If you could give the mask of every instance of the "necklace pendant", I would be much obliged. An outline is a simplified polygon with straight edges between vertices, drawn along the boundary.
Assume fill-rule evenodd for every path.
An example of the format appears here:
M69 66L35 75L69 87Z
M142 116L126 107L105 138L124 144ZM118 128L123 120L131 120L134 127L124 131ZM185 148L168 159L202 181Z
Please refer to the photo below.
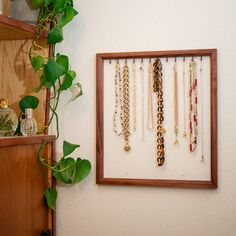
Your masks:
M161 131L161 133L164 134L166 133L165 127L164 129L162 126Z
M131 147L127 144L125 144L124 149L124 150L128 152L129 150L130 152Z

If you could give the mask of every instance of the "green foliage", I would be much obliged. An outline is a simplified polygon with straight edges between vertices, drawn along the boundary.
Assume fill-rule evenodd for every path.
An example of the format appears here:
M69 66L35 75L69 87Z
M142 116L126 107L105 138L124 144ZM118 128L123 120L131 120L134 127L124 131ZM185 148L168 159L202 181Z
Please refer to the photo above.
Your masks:
M39 103L39 99L37 97L28 95L29 96L25 96L20 100L19 105L20 108L22 112L24 112L26 108L30 108L35 109L38 107Z
M31 0L31 6L35 9L39 9L37 8L43 7L44 3L44 0Z
M62 27L69 23L78 13L73 7L69 6L67 6L64 11L64 13L61 18L59 22L59 26Z
M87 177L91 170L91 163L87 160L83 159L85 160L78 160L77 158L76 164L76 168L74 178L74 183L77 183L81 181L86 177Z
M35 68L33 69L37 71L38 70L42 67L44 62L44 58L40 55L33 57L31 61L32 67Z
M55 205L57 197L57 191L53 188L46 188L45 192L44 193L45 198L47 203L47 206L52 209L55 209Z
M63 41L63 35L62 28L60 27L56 27L52 28L48 33L48 37L47 40L48 44L54 44L59 43Z
M82 159L78 157L75 161L75 159L71 157L65 157L69 155L80 146L76 144L72 144L66 141L64 141L63 146L63 156L59 161L55 163L52 169L53 171L53 175L57 180L62 182L66 184L72 184L77 183L84 179L89 174L91 169L91 165L89 161L85 159L81 160Z
M65 73L66 72L67 72L69 68L69 60L68 56L64 55L60 55L59 52L56 57L56 63L62 67L63 67Z
M59 161L54 163L52 166L47 165L52 171L53 175L56 180L69 185L78 183L88 176L91 170L91 164L88 160L77 157L76 159L69 157L68 156L78 148L80 147L80 146L76 144L72 144L66 141L64 141L63 146L63 156ZM53 209L54 207L57 195L55 189L47 188L44 195L45 196L48 207ZM45 144L44 142L39 152L39 160L43 165L45 158L41 158L42 149Z
M71 154L75 149L80 147L80 145L74 144L72 144L66 141L64 141L63 144L63 155L64 157Z
M56 112L58 106L60 95L62 91L70 90L72 93L71 101L75 100L83 94L82 87L79 82L74 82L76 77L76 72L70 68L70 63L68 55L55 54L55 45L63 41L63 29L78 13L73 6L73 0L31 0L32 7L40 10L36 27L38 30L37 35L29 52L29 56L32 66L35 71L39 71L40 75L39 84L33 91L38 92L45 88L52 90L52 95L50 99L49 107L52 112L44 132L46 132L54 117L56 119L57 137L59 137L59 131L58 116ZM80 146L64 141L63 146L63 155L59 161L51 162L51 159L47 157L42 157L45 144L45 141L41 145L38 154L38 159L41 164L51 170L56 180L71 185L81 181L91 172L91 164L88 160L79 158L73 159L70 155ZM47 40L48 44L50 44L52 53L49 58L39 55L37 48L42 48L37 42L42 29L47 30L50 24L50 30L48 31ZM53 188L47 188L44 195L49 208L54 209L57 196L57 191ZM37 107L36 100L27 95L20 103L20 107L22 111L29 106L33 108Z

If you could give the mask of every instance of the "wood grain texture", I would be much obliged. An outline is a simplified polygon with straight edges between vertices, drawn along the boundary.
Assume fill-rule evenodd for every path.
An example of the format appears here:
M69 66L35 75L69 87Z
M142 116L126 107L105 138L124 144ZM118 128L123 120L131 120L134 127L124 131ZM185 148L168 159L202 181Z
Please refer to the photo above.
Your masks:
M173 187L188 188L213 189L217 188L217 155L218 151L217 134L217 49L197 49L195 50L182 50L162 51L140 52L126 52L104 53L98 53L96 56L96 107L97 111L96 124L96 181L97 184L114 185L122 185L145 186ZM211 93L211 159L211 181L185 180L171 180L149 179L139 179L117 178L108 178L104 177L104 105L104 60L123 59L148 58L157 58L180 57L200 57L203 56L210 56L210 67L211 71L210 75L211 87L209 92Z
M97 111L96 122L96 164L97 162L96 169L96 175L97 181L103 178L104 170L104 134L103 136L104 130L104 84L103 86L104 80L103 82L104 72L103 61L101 57L97 55L96 66L97 67L96 74L96 107Z
M39 74L34 71L32 67L28 56L28 52L32 42L31 40L11 40L7 41L0 41L0 52L1 50L0 59L0 97L7 99L9 104L17 113L18 116L20 112L18 104L21 98L26 95L33 95L39 98L40 102L39 106L34 112L34 117L38 123L39 129L45 124L46 116L45 112L46 110L46 105L47 93L46 89L44 89L38 93L34 93L33 89L37 87L39 83ZM39 51L44 55L48 53L48 49L47 46L45 52ZM44 40L41 40L41 45L46 46Z
M179 50L159 51L152 51L132 52L122 52L102 53L98 53L97 56L98 57L104 60L109 59L121 59L150 58L161 58L166 57L164 58L171 57L187 57L208 56L212 56L213 51L217 49L196 49L194 50Z
M9 12L9 6L10 0L2 0L3 10L3 14L7 16Z
M37 31L35 26L26 22L14 19L7 16L3 15L0 14L0 40L10 40L29 39L33 39L35 36ZM42 38L46 38L47 36L47 31L42 30L40 34L41 39Z
M26 145L39 144L46 140L49 142L53 142L55 140L55 136L53 135L36 135L34 136L20 136L6 137L0 138L0 147L16 146L19 145Z
M46 178L47 174L52 181L51 173L41 167L36 159L40 144L37 139L37 142L33 144L19 144L13 147L8 145L0 147L0 160L2 164L0 166L0 187L1 191L0 198L0 206L1 212L0 216L1 228L1 235L8 236L13 236L40 235L40 231L48 229L52 230L53 220L52 215L49 214L43 197L44 191L47 185L47 180ZM44 151L44 155L52 158L54 153L53 150L54 140L50 143L49 143ZM51 135L48 141L54 138Z
M217 92L217 50L213 50L210 58L211 76L211 179L215 188L217 188L218 184L218 172L217 168L218 152L218 137L217 112L218 103L217 100L218 99Z

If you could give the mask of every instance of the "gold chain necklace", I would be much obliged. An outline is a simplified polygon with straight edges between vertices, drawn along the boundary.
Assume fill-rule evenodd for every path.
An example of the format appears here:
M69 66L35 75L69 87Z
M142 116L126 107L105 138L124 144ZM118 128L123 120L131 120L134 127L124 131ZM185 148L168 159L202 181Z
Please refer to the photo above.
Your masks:
M120 70L120 65L118 61L115 64L115 77L114 81L115 97L115 106L113 118L113 131L119 136L123 135L122 134L122 125L123 127L122 120L123 120L122 115L122 109L123 111L122 102L122 84ZM117 128L118 124L118 117L119 115L120 125L120 130L119 132Z
M157 97L157 162L158 166L162 166L164 163L165 158L164 145L164 139L163 135L165 132L164 128L163 128L162 124L164 120L163 113L163 88L162 69L162 65L160 60L159 58L154 62L153 67L153 91L156 93Z
M175 139L174 144L178 144L178 85L177 70L177 66L175 61L174 64L173 68L174 76L174 127Z
M147 124L147 128L150 130L154 129L153 128L153 102L152 98L153 88L153 77L152 79L153 73L152 74L153 70L153 66L150 58L149 62L148 75L148 109L147 116L148 114Z
M125 151L129 151L130 149L129 143L130 129L130 110L129 91L129 68L127 62L127 60L124 64L122 76L123 82L123 135L125 143L124 149Z
M141 81L141 117L142 133L142 140L143 142L145 137L144 130L144 67L143 60L142 58L140 67Z
M132 89L133 95L132 93L133 100L133 104L132 102L133 108L133 130L136 131L136 122L137 124L136 117L137 112L136 97L136 66L135 61L134 59L132 66Z
M183 133L183 137L186 137L187 135L186 126L187 128L186 122L187 124L186 111L186 79L185 66L186 64L185 59L184 57L183 63L182 76L183 76L182 80L183 86L183 106L184 120L183 125L184 129Z

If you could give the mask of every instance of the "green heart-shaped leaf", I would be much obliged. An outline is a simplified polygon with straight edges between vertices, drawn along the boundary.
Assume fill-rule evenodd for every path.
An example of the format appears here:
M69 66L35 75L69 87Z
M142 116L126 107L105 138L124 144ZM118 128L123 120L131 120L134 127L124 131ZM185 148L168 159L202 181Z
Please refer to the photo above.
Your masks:
M33 57L31 61L31 64L35 71L36 69L36 71L39 70L41 68L42 68L44 62L44 58L42 56L38 55L38 56Z
M62 55L58 54L56 58L56 63L60 65L62 67L63 67L65 72L67 72L69 67L69 60L68 56L64 55Z
M57 197L57 191L55 189L51 188L47 188L44 193L45 198L47 203L47 206L51 209L55 209L55 205Z
M59 13L60 13L64 10L67 0L54 0L54 13L58 14Z
M51 82L54 84L57 79L62 75L66 72L65 71L63 67L55 62L51 57L48 61L48 62L45 67L45 75L47 79L46 80L46 81Z
M59 91L66 90L71 87L73 79L69 73L66 73L64 77L63 83L61 85L59 89Z
M77 183L81 181L86 177L87 177L91 170L91 164L88 160L84 159L82 160L76 161L76 168L75 172L74 179L73 183Z
M71 6L67 6L64 11L64 13L60 19L59 24L60 27L63 27L64 26L71 21L74 17L74 16L78 14L78 12Z
M63 153L64 157L72 153L76 148L80 147L80 145L74 144L72 144L66 141L64 141L63 144Z
M73 175L74 177L75 167L75 160L73 158L69 157L70 158L66 158L59 166L60 170L63 170L60 173L62 177L63 180L61 180L65 183L70 184L72 183Z
M63 35L62 28L58 27L55 27L51 29L48 33L48 39L47 37L48 44L55 44L63 41Z

